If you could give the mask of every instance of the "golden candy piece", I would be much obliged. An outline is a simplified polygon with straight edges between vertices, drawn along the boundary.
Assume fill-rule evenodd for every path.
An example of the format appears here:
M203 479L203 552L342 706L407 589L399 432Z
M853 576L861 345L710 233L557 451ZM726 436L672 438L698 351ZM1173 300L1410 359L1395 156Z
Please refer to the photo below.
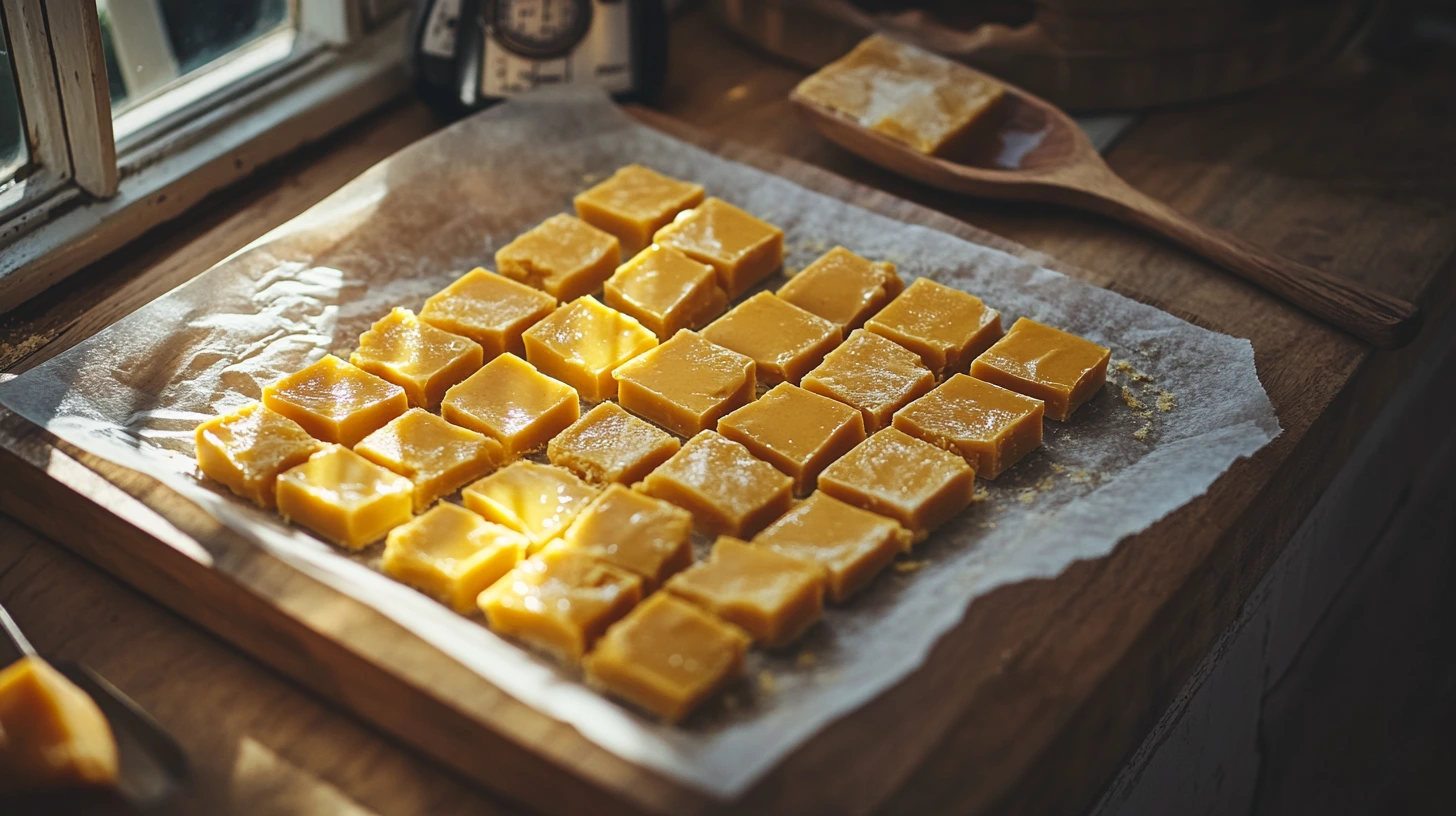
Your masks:
M912 535L894 520L853 506L817 490L755 537L752 542L755 546L766 547L780 554L817 566L824 571L829 597L834 603L842 603L865 586L894 559L895 555L910 549Z
M637 254L617 269L603 287L606 304L634 317L663 341L682 329L698 329L723 311L728 298L719 286L716 272L712 267L694 260L676 249L653 244Z
M841 247L835 247L790 279L776 294L782 299L835 324L846 334L861 326L902 291L904 287L894 265L887 262L872 262Z
M413 484L407 478L394 473L341 446L331 445L278 477L277 501L279 514L348 549L360 549L381 538L391 529L408 521L412 514Z
M547 219L497 251L494 258L501 275L542 290L563 303L599 290L621 262L621 249L616 237L572 216L559 214Z
M961 457L891 427L874 434L820 474L819 486L822 491L849 504L892 518L911 531L918 540L968 506L973 496L975 471Z
M411 480L414 485L413 504L414 512L423 512L437 499L494 470L504 459L503 448L494 439L448 422L416 407L371 434L354 447L355 452L369 460Z
M571 426L551 440L546 451L552 464L566 468L586 480L597 483L619 483L631 486L679 450L680 444L676 438L653 425L630 414L613 402L602 402Z
M771 464L794 479L794 491L800 495L813 491L818 474L831 462L843 455L866 437L863 418L859 411L840 402L783 382L769 391L761 398L727 415L718 421L718 433L743 445L755 456Z
M575 196L574 205L578 216L584 221L618 238L624 254L637 253L650 244L654 233L671 222L679 212L696 206L702 202L705 194L704 186L669 177L637 164L620 167L610 178Z
M420 320L444 331L471 339L482 347L484 361L509 352L523 357L525 353L522 335L527 329L551 313L556 308L556 300L546 293L477 267L428 299L420 313Z
M727 536L720 536L714 543L710 559L696 564L671 578L664 586L668 591L699 605L726 621L742 628L767 648L778 648L789 645L821 618L825 585L821 567Z
M303 462L323 447L322 443L310 436L295 422L253 401L230 414L211 419L199 425L195 432L196 456L200 470L208 477L225 485L236 494L252 501L260 507L271 508L276 504L276 479L282 472Z
M531 551L537 550L564 530L571 522L593 499L597 491L568 471L552 466L522 460L466 487L462 496L465 506L487 519L522 533L531 541Z
M450 503L441 503L432 509L388 533L381 569L392 577L440 600L462 615L475 611L478 595L512 569L526 554L529 542L521 533L487 521L474 512Z
M989 308L977 297L920 277L891 303L866 322L865 328L919 354L926 366L939 378L963 372L974 358L991 346L1002 334L999 312Z
M687 602L666 593L656 593L611 627L582 662L588 681L670 723L678 723L742 672L744 653L752 641L744 632Z
M567 546L643 576L645 592L652 592L667 578L690 565L693 559L691 543L693 519L690 513L672 504L615 484L610 486L576 517L561 539Z
M39 656L27 655L0 671L0 797L21 791L110 784L117 780L119 765L118 748L106 718L89 695Z
M705 328L701 335L709 341L754 359L758 378L767 385L787 381L797 384L804 374L819 364L827 353L839 344L842 338L838 326L787 302L768 292L760 292L747 299Z
M792 503L792 479L750 454L747 448L712 431L703 431L686 443L680 451L647 476L639 488L645 493L671 502L693 513L696 528L707 533L723 533L743 537L752 536L786 511Z
M506 459L513 459L540 447L579 417L580 403L575 389L540 373L527 362L511 354L503 354L488 363L473 375L450 389L442 402L442 415L447 421L487 435L501 443Z
M908 434L963 456L981 478L994 479L1041 444L1044 407L1042 402L963 374L955 374L931 392L906 406L895 414L892 426Z
M1104 385L1111 350L1080 337L1025 318L1020 318L1006 335L972 363L971 376L1044 402L1046 418L1063 422Z
M656 243L679 250L694 259L712 266L717 272L720 286L730 299L735 299L757 283L774 273L782 263L783 249L783 231L720 199L709 198L695 208L679 214L673 222L657 231L655 238Z
M622 364L657 345L657 337L634 318L603 305L592 297L586 295L559 309L526 332L524 338L528 361L543 373L574 387L582 398L596 403L617 396L617 385L611 372Z
M264 388L263 403L270 409L296 422L315 438L352 447L362 438L409 409L408 397L403 389L332 355L327 355L317 362Z
M577 664L609 626L630 611L642 597L642 579L634 574L563 546L554 544L537 554L522 561L479 596L478 603L492 629L501 634L521 641L571 664Z
M664 343L616 369L612 374L618 382L618 399L622 407L684 437L714 427L721 416L752 400L755 393L755 362L750 358L712 343L693 332L683 330Z
M352 364L403 388L412 406L432 409L437 407L446 390L480 368L483 362L483 348L473 340L446 332L419 320L411 310L396 308L360 337L358 349L349 356Z
M889 425L895 411L934 387L935 377L916 354L887 339L859 328L840 346L826 355L824 361L801 380L802 388L835 399L861 411L867 431L872 433Z

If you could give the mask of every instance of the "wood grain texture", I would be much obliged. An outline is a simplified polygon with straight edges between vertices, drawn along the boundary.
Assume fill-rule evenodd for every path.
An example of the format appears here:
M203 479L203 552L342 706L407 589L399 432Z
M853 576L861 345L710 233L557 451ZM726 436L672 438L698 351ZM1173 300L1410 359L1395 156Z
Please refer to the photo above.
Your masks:
M52 41L67 46L55 52L56 72L67 123L67 132L76 183L88 193L99 198L107 198L116 193L118 177L111 108L98 14L88 3L61 2L49 4L47 17Z

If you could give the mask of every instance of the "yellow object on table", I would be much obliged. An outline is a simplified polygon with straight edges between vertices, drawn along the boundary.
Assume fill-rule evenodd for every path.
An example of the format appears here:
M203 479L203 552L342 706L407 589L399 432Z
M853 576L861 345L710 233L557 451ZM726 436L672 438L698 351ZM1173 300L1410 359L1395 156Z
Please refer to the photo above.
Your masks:
M296 422L315 438L351 447L361 439L409 409L409 403L404 389L365 371L333 355L327 355L317 362L264 388L263 401L268 408Z
M666 593L656 593L631 611L628 615L608 629L582 664L589 682L671 723L679 722L742 672L744 653L752 641L742 630L691 604Z
M690 565L693 559L691 543L693 520L691 513L667 502L613 483L578 515L561 538L567 546L643 576L645 592L652 592L667 578Z
M1045 402L1047 418L1063 422L1104 385L1110 356L1109 349L1077 336L1026 318L1020 318L1006 335L973 362L970 372L972 376Z
M498 270L501 275L542 290L559 301L566 302L599 290L621 262L620 244L616 237L572 216L558 213L496 251L495 258Z
M682 330L668 341L628 362L614 371L613 375L618 382L618 400L624 408L686 438L714 426L720 417L752 400L756 389L756 371L753 359L714 344L694 332Z
M566 468L586 480L597 483L617 483L631 486L679 450L680 444L676 438L653 425L630 414L614 402L602 402L548 443L547 454L552 464Z
M865 323L865 328L919 354L927 367L939 378L964 372L972 360L1003 335L999 312L989 308L977 297L925 278L915 280L901 295Z
M413 503L415 512L423 512L436 500L453 492L465 484L489 473L502 463L504 455L501 445L490 437L450 423L419 408L415 408L371 434L354 447L355 452L375 463L410 479L414 486Z
M696 528L709 533L723 533L743 537L752 536L788 510L792 502L793 480L769 464L753 456L747 448L712 431L703 431L691 439L670 459L647 476L639 488L648 494L668 501L693 513Z
M461 494L465 505L488 520L501 524L526 536L531 541L531 550L535 551L562 532L596 495L597 490L568 471L554 466L521 461L494 473L468 486Z
M478 602L491 628L500 634L517 639L571 664L577 664L608 627L628 613L642 598L642 580L638 575L555 543L520 563L479 596Z
M893 561L895 555L910 550L912 534L895 521L875 513L852 506L821 491L817 491L755 537L751 543L818 567L824 571L829 598L836 603L843 603L860 590Z
M251 500L260 507L271 508L276 505L276 479L283 471L302 463L324 446L294 421L264 407L261 403L254 402L245 405L232 413L205 421L195 431L196 456L200 469L206 476L223 484L238 495Z
M502 445L506 459L513 459L543 446L554 436L577 420L580 414L580 401L574 388L540 373L529 363L511 354L503 354L491 361L470 377L450 389L442 402L442 415L447 421L492 437Z
M758 292L703 329L702 336L711 342L753 358L759 380L767 384L785 382L798 383L804 374L819 364L827 353L841 343L842 335L835 324L789 303L768 292Z
M610 178L575 196L574 205L578 216L584 221L619 238L624 255L635 254L651 244L654 233L671 222L678 213L696 206L704 200L705 190L702 185L678 180L637 164L620 167Z
M382 538L390 530L408 521L412 514L414 486L410 480L368 460L343 446L333 445L315 454L307 461L281 474L277 482L278 510L286 520L294 521L335 543L354 551Z
M821 567L727 536L720 536L714 544L710 559L696 564L671 578L664 586L668 591L699 605L726 621L742 628L767 648L780 648L794 641L821 618L825 583Z
M967 507L973 499L975 471L960 456L908 435L894 428L888 428L874 434L820 474L819 489L847 503L894 519L920 539Z
M780 383L757 400L719 419L717 429L720 434L743 445L755 456L773 465L794 480L795 493L800 495L813 491L818 475L827 465L847 452L866 437L863 418L859 411L834 399L810 392L789 383Z
M614 369L658 344L657 337L634 318L602 304L590 296L584 296L560 308L527 331L523 337L528 361L543 373L574 387L582 399L596 403L617 396L617 385L611 374Z
M663 341L682 329L699 329L726 307L727 297L719 285L716 271L711 266L694 260L678 250L654 244L639 252L616 270L603 289L607 305L634 317Z
M776 294L784 300L837 325L845 335L858 328L900 293L904 287L894 265L887 262L872 262L841 247L835 247L790 279Z
M112 785L117 780L119 761L116 742L107 720L91 697L43 659L27 654L0 672L0 795L19 792L79 786Z
M473 340L441 330L421 320L409 309L395 308L360 337L358 348L349 356L352 364L403 388L412 406L432 409L437 407L447 389L477 371L483 363L483 348Z
M679 250L694 259L713 267L718 273L719 284L731 301L779 269L783 258L783 231L720 199L709 198L695 208L679 214L673 222L659 230L654 237L657 244Z
M867 431L872 433L890 425L894 412L931 389L935 383L935 377L918 355L885 338L858 328L840 346L826 355L824 361L802 379L802 388L835 399L861 411Z
M504 526L487 521L474 512L450 503L441 503L388 534L381 567L385 573L442 601L461 614L469 614L475 610L478 595L512 569L526 554L530 542L525 536Z
M477 267L428 299L420 313L420 320L444 331L471 339L483 348L483 360L488 361L506 352L524 356L523 332L555 310L556 299L541 291Z
M892 426L910 435L960 454L974 467L978 476L993 480L1041 444L1044 404L1040 401L964 374L955 374L931 392L901 409L895 415Z

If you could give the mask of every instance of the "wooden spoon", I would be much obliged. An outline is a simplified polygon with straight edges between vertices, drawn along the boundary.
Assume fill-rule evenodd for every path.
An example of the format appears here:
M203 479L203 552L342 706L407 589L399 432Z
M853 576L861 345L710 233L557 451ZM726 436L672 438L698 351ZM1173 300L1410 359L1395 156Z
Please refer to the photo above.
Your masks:
M979 136L978 145L956 161L925 154L861 126L855 119L821 106L796 91L789 98L825 136L867 160L931 186L983 198L1044 201L1088 210L1158 233L1327 322L1380 348L1393 349L1409 343L1420 330L1420 310L1413 304L1358 283L1330 275L1253 244L1229 232L1202 225L1128 185L1108 167L1076 122L1055 106L1027 92L1008 85L996 132Z

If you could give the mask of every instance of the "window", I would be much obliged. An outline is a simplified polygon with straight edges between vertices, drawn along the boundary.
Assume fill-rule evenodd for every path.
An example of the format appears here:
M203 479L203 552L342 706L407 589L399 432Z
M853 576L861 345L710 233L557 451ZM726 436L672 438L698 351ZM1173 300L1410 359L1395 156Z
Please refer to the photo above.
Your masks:
M17 171L29 162L29 151L26 145L17 82L10 57L10 50L3 20L0 20L0 183L4 183L13 177Z

